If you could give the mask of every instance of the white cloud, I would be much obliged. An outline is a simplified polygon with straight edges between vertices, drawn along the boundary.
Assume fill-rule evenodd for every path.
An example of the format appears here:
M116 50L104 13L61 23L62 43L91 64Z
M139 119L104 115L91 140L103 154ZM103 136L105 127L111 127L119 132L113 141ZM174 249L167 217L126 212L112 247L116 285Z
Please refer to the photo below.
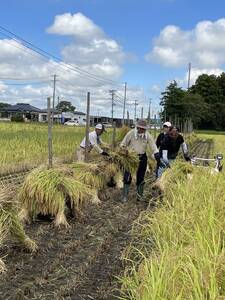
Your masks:
M18 42L8 39L4 39L0 40L0 82L1 99L0 101L12 103L28 101L41 107L46 107L46 97L52 95L52 79L51 75L57 74L56 95L73 102L78 109L84 110L86 106L86 92L91 90L92 110L95 114L99 109L110 114L110 98L108 92L112 85L103 80L111 80L118 81L123 71L122 65L130 54L126 54L118 42L106 35L106 33L90 19L80 13L72 15L70 14L57 15L52 25L48 28L47 32L62 35L70 35L72 38L70 44L66 45L61 51L63 62L59 64L53 61L41 58L36 54L30 50L25 48ZM5 81L1 81L4 77L24 79L25 83L27 78L40 78L47 82L40 85L28 84L24 86L11 86ZM132 99L142 93L138 87L129 92ZM86 72L100 76L100 80L95 80L92 75L88 76ZM118 105L115 110L121 117L121 109ZM117 88L123 95L123 86ZM74 73L74 69L79 70Z
M219 68L211 69L204 69L192 68L191 71L190 81L190 85L193 85L198 77L203 74L214 75L218 76L225 71ZM188 71L182 79L177 78L176 80L178 84L186 88L187 88L188 78Z
M101 38L101 37L105 35L101 28L96 25L93 21L85 16L81 13L77 13L73 15L69 13L66 13L62 15L57 15L55 18L54 24L50 26L47 30L48 33L52 33L62 35L67 35L74 36L74 37L88 40L93 38L94 37L92 36Z
M210 21L204 21L200 22L191 30L183 30L176 26L172 25L166 26L160 33L158 37L154 39L153 43L154 43L153 49L146 55L146 60L150 62L155 62L168 67L177 67L186 66L188 62L192 62L196 68L205 68L210 69L219 67L225 63L225 17L214 22Z

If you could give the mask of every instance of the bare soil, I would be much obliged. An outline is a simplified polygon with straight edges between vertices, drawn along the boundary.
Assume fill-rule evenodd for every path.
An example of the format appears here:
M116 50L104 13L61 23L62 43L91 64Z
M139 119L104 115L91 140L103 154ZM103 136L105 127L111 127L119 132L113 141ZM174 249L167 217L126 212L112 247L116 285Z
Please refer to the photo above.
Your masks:
M8 271L0 277L0 299L65 299L84 300L116 299L119 294L119 282L116 277L123 274L124 267L121 257L124 250L129 244L131 240L131 236L130 231L133 223L137 218L141 212L147 208L147 204L143 202L137 202L134 189L130 194L130 200L125 204L120 203L121 191L111 188L109 188L101 194L102 203L97 207L90 206L86 208L84 217L80 220L69 219L70 228L66 230L54 228L50 222L45 220L40 220L26 227L26 233L37 242L39 249L36 254L31 254L22 249L19 245L12 241L3 248L0 253L0 257L4 257ZM150 191L150 184L146 184L146 188Z

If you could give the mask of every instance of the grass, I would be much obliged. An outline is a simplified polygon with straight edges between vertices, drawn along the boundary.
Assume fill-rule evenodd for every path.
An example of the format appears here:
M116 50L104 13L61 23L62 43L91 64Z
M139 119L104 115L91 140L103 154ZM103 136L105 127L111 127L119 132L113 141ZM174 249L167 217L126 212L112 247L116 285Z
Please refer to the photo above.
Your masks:
M225 173L213 174L207 169L196 168L188 171L192 173L191 179L186 176L184 170L178 165L173 167L174 173L170 170L165 175L169 184L165 184L163 204L158 207L154 213L148 212L142 215L138 223L134 226L133 235L137 242L126 256L130 261L130 267L122 280L123 286L121 299L150 300L156 300L160 299L167 300L173 299L180 300L212 300L225 299L225 237L224 233L225 223L225 192L224 187ZM215 146L215 151L224 152L225 136L214 136ZM177 174L175 180L173 175ZM176 174L180 168L180 173Z

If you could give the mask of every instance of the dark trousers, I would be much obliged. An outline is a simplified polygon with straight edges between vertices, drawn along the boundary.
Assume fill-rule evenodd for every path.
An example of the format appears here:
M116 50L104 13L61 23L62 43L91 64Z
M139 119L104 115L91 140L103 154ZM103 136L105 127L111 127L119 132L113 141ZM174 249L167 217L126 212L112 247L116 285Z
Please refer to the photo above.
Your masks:
M144 183L144 179L147 167L147 157L146 153L144 154L139 155L139 164L138 169L136 175L136 184L137 186L143 183ZM132 180L131 172L125 171L123 179L124 184L131 184Z

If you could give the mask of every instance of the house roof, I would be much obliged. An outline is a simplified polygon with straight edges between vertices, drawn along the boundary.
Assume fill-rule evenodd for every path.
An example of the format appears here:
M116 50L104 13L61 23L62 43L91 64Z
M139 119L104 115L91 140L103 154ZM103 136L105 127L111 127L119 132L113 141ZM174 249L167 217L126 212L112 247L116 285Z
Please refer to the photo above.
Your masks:
M85 113L78 111L74 111L74 114L77 115L87 115Z
M13 112L41 112L41 109L38 108L26 103L17 103L16 105L12 105L8 107L3 108L2 111Z

